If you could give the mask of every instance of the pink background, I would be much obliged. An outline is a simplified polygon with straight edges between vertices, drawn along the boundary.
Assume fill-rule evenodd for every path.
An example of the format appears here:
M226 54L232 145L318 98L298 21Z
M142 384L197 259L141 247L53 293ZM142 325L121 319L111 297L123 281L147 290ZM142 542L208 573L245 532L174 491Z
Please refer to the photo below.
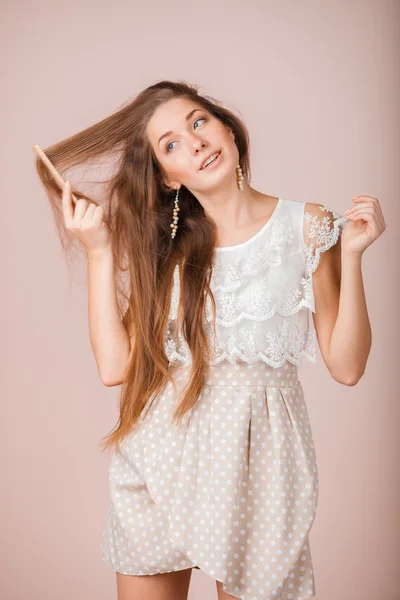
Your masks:
M265 193L301 201L322 202L341 213L352 206L352 195L366 194L380 199L388 230L363 255L363 273L374 340L365 375L355 387L342 386L331 378L319 353L317 365L303 364L300 372L312 422L319 469L320 488L318 508L310 538L318 600L399 600L399 394L395 384L398 372L399 142L400 4L397 0L284 2L246 1L161 2L41 1L33 4L26 1L3 4L1 31L2 57L1 237L2 249L2 402L1 595L8 600L109 600L116 597L115 574L101 559L100 544L108 498L108 454L101 454L97 443L116 424L118 388L106 388L100 383L90 346L87 321L86 263L75 269L73 279L69 277L44 191L34 169L33 143L45 148L107 116L143 88L161 79L186 79L242 115L251 133L252 186ZM197 569L192 574L189 600L216 600L215 582Z

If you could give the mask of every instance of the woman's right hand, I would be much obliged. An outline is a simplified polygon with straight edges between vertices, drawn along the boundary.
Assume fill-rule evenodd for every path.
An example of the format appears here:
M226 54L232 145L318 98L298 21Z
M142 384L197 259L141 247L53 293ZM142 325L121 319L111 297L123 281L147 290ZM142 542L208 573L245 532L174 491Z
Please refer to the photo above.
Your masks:
M106 249L110 247L110 234L108 228L103 220L104 214L103 208L80 198L74 207L72 199L71 184L67 180L63 188L62 201L62 205L66 229L74 234L84 246L87 252L102 250Z

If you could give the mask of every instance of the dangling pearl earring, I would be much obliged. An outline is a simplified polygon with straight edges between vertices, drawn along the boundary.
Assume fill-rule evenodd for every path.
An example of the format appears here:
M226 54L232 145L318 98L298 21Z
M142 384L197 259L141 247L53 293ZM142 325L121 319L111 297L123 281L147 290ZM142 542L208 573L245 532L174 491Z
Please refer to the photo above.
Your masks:
M174 238L176 234L176 232L178 228L177 224L179 217L178 218L178 213L180 209L178 205L179 189L179 187L176 191L176 194L174 202L175 206L173 213L174 217L173 218L173 222L170 226L172 230L171 235L172 238Z
M240 164L236 167L237 180L238 186L240 190L243 190L243 183L244 179L242 171Z

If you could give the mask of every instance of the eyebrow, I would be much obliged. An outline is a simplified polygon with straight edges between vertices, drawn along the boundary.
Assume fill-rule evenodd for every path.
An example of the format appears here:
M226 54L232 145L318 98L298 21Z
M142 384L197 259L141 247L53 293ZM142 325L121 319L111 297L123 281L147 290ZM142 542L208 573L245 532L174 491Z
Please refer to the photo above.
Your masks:
M201 111L203 109L197 108L195 108L186 115L185 120L188 121L189 121L193 114L197 111ZM158 145L160 145L161 140L173 133L172 131L168 131L161 136L158 141Z

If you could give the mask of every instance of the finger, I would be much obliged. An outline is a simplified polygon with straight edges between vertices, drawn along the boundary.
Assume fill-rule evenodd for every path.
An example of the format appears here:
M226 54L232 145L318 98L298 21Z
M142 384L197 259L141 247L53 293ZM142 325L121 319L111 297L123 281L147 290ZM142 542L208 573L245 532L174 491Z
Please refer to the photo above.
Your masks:
M360 201L354 201L358 203L356 204L355 204L348 210L351 210L357 208L361 206L375 206L372 202L368 202L364 200ZM346 212L348 212L347 210Z
M76 221L81 220L83 219L86 213L86 211L88 203L85 199L81 198L79 198L77 204L75 205L74 218Z
M350 198L353 200L357 200L355 201L364 200L370 200L376 202L378 202L378 200L377 198L365 195L360 195L356 196Z
M96 206L93 202L89 202L89 206L88 206L86 211L84 215L82 220L86 222L90 222L92 221L94 212L95 212Z
M344 212L343 214L348 217L353 214L358 210L368 208L372 208L372 210L376 211L377 215L379 214L380 210L377 206L377 205L371 202L367 202L363 201L364 202L360 202L352 207L352 208Z
M370 201L371 202L381 211L381 207L380 203L378 199L374 197L363 195L359 195L361 196L355 196L351 198L354 202L360 203L366 200Z
M350 209L346 210L343 214L346 215L353 214L353 212L359 208L370 207L374 206L372 203L363 201L364 202L360 202L357 204L353 205Z
M104 216L104 212L102 206L96 206L94 211L93 218L93 223L97 225L98 226L103 223Z
M72 202L71 189L71 185L69 181L66 181L63 187L62 196L62 207L66 226L70 226L74 217L74 208Z
M368 223L370 228L375 232L382 232L385 228L381 226L381 224L372 210L364 209L363 211L359 211L354 215L349 218L350 221L355 222L363 221Z
M375 212L375 211L373 207L365 206L362 207L356 208L351 211L348 218L354 217L359 215L363 213L369 213L371 214Z
M375 218L378 225L381 229L385 229L385 225L382 213L377 209L375 205L371 206L368 206L365 207L359 206L353 209L351 213L347 216L351 221L351 217L359 215L363 213L363 212L372 214Z

